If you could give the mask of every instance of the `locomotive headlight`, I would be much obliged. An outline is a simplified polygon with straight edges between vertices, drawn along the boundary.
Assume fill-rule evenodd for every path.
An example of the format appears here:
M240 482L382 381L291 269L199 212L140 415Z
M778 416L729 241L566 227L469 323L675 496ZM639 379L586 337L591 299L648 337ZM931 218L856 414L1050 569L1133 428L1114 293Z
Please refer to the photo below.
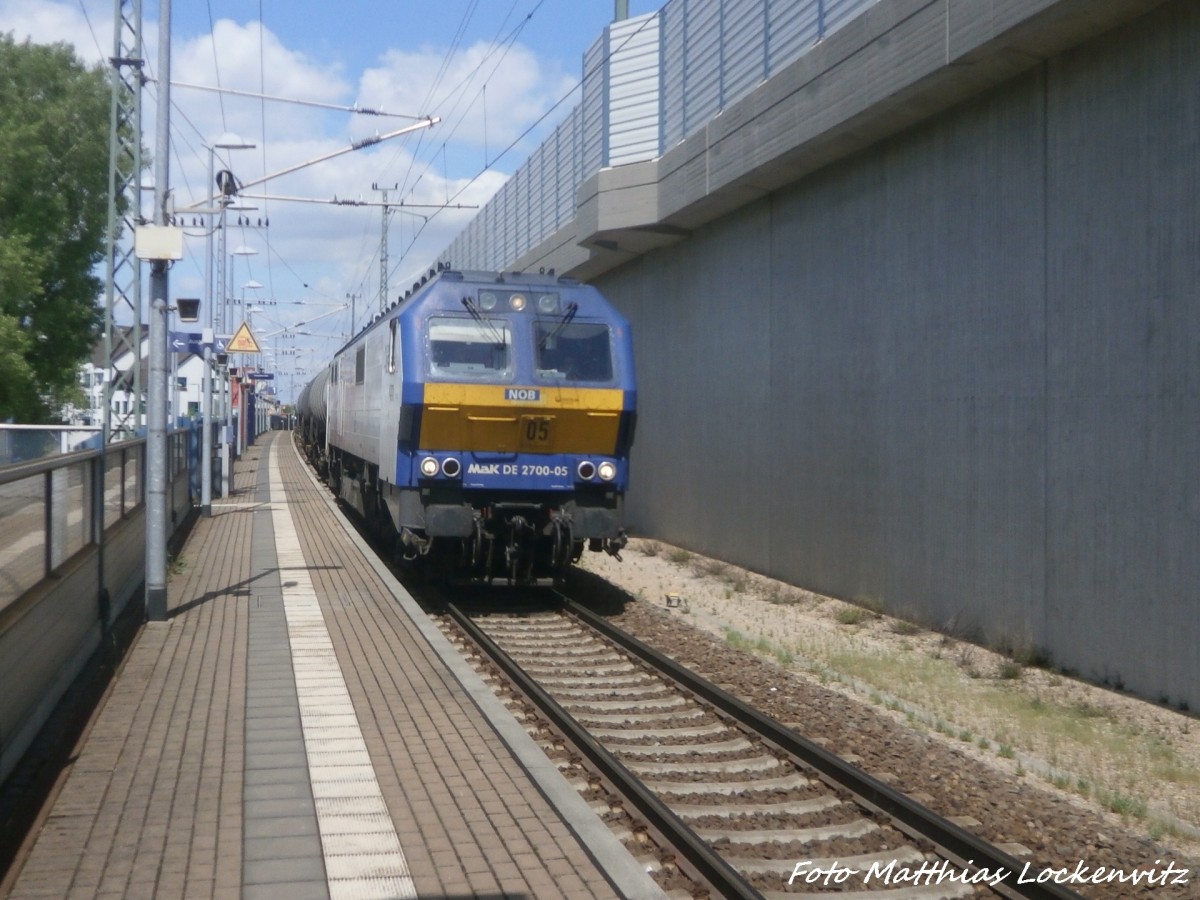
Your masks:
M420 463L420 470L423 476L429 478L433 478L438 474L439 468L439 463L437 459L433 457L424 457Z
M490 291L481 291L479 295L479 306L482 311L490 311L494 309L497 302L497 298L495 293Z
M527 301L525 296L521 294L513 294L510 298L510 306L512 310L519 312L523 311L525 309Z
M441 471L443 475L449 478L457 478L461 473L461 464L459 460L453 457L448 457L441 462Z
M608 482L613 481L617 474L617 468L615 464L609 461L604 461L599 464L598 469L598 473L601 480Z
M559 311L558 294L542 294L537 297L536 302L537 312L541 314L553 314Z
M594 463L585 460L580 462L577 467L577 474L580 480L588 481L594 478L596 474L596 467Z

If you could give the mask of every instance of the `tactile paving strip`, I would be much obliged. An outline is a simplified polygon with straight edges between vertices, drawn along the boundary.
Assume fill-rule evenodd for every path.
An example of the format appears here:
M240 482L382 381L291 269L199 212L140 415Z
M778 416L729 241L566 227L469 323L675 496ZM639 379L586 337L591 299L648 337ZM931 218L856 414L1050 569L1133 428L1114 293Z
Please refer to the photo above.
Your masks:
M279 568L285 574L283 594L305 745L331 899L375 897L414 898L418 897L395 828L388 812L353 707L306 564L289 510L282 502L272 510ZM285 492L279 469L279 441L271 449L270 488L272 497L283 497Z

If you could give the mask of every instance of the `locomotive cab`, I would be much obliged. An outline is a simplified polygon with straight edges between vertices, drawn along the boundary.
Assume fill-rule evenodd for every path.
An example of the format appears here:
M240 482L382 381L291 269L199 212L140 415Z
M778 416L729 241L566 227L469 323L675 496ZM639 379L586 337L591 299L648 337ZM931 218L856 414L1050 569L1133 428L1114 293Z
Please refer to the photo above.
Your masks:
M444 272L344 348L329 372L328 450L335 490L386 533L409 558L434 559L458 575L487 580L500 576L515 582L560 575L587 547L616 554L625 543L622 508L636 413L632 345L627 321L592 287L544 276Z

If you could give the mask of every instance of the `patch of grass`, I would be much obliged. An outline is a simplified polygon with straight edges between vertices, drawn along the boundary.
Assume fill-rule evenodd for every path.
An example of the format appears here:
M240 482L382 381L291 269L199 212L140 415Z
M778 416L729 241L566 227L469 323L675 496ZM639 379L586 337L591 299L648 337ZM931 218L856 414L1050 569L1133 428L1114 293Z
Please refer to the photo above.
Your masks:
M976 664L976 654L977 648L968 643L958 644L955 656L957 663L969 677L976 679L980 678L981 674Z
M998 755L1003 758L1010 759L1015 758L1016 754L1014 749L1010 744L1005 743L1000 745L998 752Z
M1086 720L1087 719L1110 718L1109 714L1103 710L1085 701L1076 701L1066 708L1070 714L1077 718Z
M724 563L717 560L709 559L701 557L696 557L692 563L692 567L699 575L713 578L723 581L730 581L729 573L730 567Z
M685 549L679 548L673 548L667 553L665 557L667 561L678 565L685 565L692 559L692 554Z
M997 677L1003 680L1012 680L1019 679L1023 672L1024 668L1020 663L1013 660L1007 660L1000 665L997 673Z
M658 542L652 541L642 541L638 548L641 553L647 557L656 557L662 552L662 546Z
M1146 817L1148 809L1146 801L1142 798L1134 797L1119 792L1103 790L1097 792L1097 800L1106 808L1119 815L1141 819Z
M854 600L855 604L872 613L878 615L882 614L884 610L884 606L881 599L872 595L866 594L854 596Z
M752 643L746 637L736 630L727 628L725 631L726 642L732 647L736 649L747 650L751 649Z
M765 638L761 637L755 639L746 636L737 630L726 628L725 632L726 642L733 648L763 656L774 656L777 651L773 644Z
M728 591L738 594L745 593L748 588L749 584L748 578L738 570L726 566L720 579L726 586Z
M871 612L861 607L855 606L845 606L836 613L835 617L836 621L843 625L852 626L856 626L873 617Z
M920 626L912 622L900 619L894 619L890 624L890 630L896 634L906 636L916 635L923 630Z
M794 589L773 582L766 590L763 595L763 599L767 602L773 605L799 605L802 601L802 594Z

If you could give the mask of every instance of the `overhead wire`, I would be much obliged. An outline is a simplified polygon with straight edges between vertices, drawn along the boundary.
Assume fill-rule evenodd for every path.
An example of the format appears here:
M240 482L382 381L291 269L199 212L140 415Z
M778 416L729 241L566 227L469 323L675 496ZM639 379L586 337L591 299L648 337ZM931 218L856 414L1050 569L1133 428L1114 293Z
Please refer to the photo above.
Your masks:
M210 44L213 56L214 76L217 87L221 88L221 77L219 60L217 54L215 27L212 8L212 0L206 0L206 5L209 23ZM222 126L223 130L227 130L227 121L223 95L218 95Z
M478 0L471 0L461 18L452 40L425 95L428 104L440 96L451 102L451 112L442 118L453 124L438 147L429 146L426 154L423 133L410 153L403 183L403 194L411 198L440 158L447 203L461 197L579 90L582 79L574 85L517 136L494 155L490 153L490 144L485 145L483 167L472 177L452 190L448 173L447 145L462 128L475 102L486 95L486 90L523 31L544 4L544 0L537 0L526 15L507 33L502 32L521 0L513 0L499 25L491 46L475 66L448 89L443 90L446 77L478 8ZM412 223L411 238L402 227L399 236L410 239L388 274L393 275L405 264L410 252L442 212L436 209L419 223ZM274 294L274 263L282 264L292 275L298 275L293 267L278 253L268 233L265 237L267 248L268 281ZM259 0L259 65L260 85L265 91L265 28L263 2ZM212 0L206 0L208 11L216 80L221 83ZM265 99L260 98L260 116L263 138L262 152L264 172L267 168ZM362 274L355 289L366 295L375 293L366 289L370 274ZM223 125L228 121L223 95L219 108ZM379 257L377 240L369 264L373 269ZM469 89L482 78L483 83L478 92L471 95ZM371 226L364 224L364 242ZM474 96L473 103L465 103L468 96Z
M447 205L457 199L469 188L491 169L493 165L521 142L560 106L583 86L585 82L608 62L614 54L621 49L661 14L661 10L649 17L618 45L610 49L590 70L586 70L577 83L564 94L510 143L490 162L485 160L485 166L455 193L449 197ZM398 268L430 222L434 220L443 210L434 210L434 212L415 234L412 240L402 253L395 267Z
M490 62L491 66L484 78L483 91L499 69L520 35L543 5L546 0L538 0L520 22L500 40L499 38L517 5L518 0L514 0L498 27L486 53L471 71L465 74L453 88L446 92L447 98L457 97L451 109L443 116L443 120L449 120L458 110L466 96L466 91ZM461 110L457 119L444 136L441 144L427 160L421 172L413 183L407 184L420 151L420 143L410 157L410 165L402 184L406 186L406 196L413 197L420 182L436 163L439 155L444 159L445 147L465 121L474 103ZM424 226L414 235L412 241L389 271L389 278L396 273L423 230ZM436 82L426 94L431 104L435 95ZM371 261L379 257L376 251ZM551 110L561 104L561 99ZM428 225L432 216L423 224ZM461 195L461 189L454 196ZM544 120L545 114L538 122Z
M86 8L84 0L78 0L80 9L97 50L99 60L103 62L108 60L108 56L101 47L96 32Z
M546 0L537 0L534 6L510 32L501 39L501 35L516 5L515 0L498 27L482 59L451 88L445 94L447 100L454 98L453 104L442 116L443 120L449 122L457 112L469 88L495 54L501 54L484 79L483 90L499 68L519 36ZM452 126L439 132L443 145L454 137L473 106L473 102L458 114L458 118ZM412 156L409 168L401 184L407 185L420 150L419 146ZM408 190L410 195L429 168L429 163ZM433 89L431 88L428 102L433 103Z
M443 55L438 69L428 87L419 109L430 109L433 103L433 99L460 46L478 7L478 0L471 0L461 16L453 37ZM413 162L417 157L425 139L424 133L417 136L416 145L409 153L409 163L404 178L405 183L412 170ZM372 270L379 258L379 245L377 241L369 259L364 263L364 270L368 272ZM383 167L383 172L396 162L403 149L403 145L396 148L388 164ZM367 236L366 220L360 239L365 251ZM505 18L505 22L511 13L511 6ZM514 0L513 8L518 1Z

